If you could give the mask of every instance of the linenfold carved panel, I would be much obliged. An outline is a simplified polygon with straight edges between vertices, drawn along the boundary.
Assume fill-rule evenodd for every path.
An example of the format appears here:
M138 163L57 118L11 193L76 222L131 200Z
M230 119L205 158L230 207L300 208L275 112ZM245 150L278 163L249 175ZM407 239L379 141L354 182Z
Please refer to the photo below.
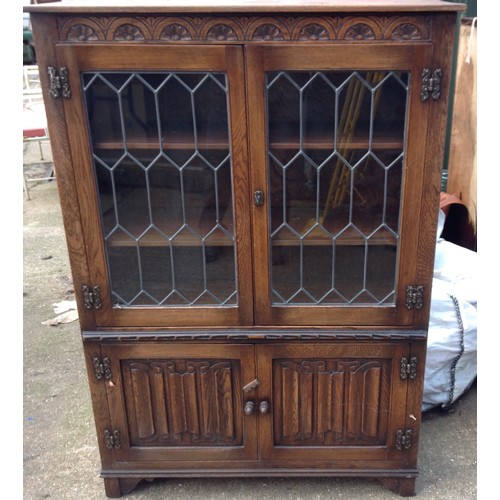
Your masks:
M230 361L134 360L127 360L122 363L122 370L129 428L130 444L138 446L187 446L191 445L232 446L241 444L242 438L233 392L237 367Z
M150 41L165 42L221 42L314 41L342 40L349 41L374 41L379 40L400 42L422 40L429 40L431 35L431 18L422 14L413 16L329 16L315 17L311 16L263 17L241 16L214 17L210 16L182 16L178 17L160 16L105 16L71 17L59 16L58 21L60 40L71 42Z
M384 388L388 386L387 376L390 371L384 360L315 360L304 361L276 360L274 366L274 415L275 445L291 446L326 445L364 445L382 444L386 438L386 419L389 403Z

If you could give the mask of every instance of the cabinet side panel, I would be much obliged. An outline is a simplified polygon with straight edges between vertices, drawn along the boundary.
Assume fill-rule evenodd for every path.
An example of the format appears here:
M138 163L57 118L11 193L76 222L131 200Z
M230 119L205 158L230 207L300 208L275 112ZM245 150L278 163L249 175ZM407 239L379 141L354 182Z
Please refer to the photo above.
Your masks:
M48 67L59 68L54 47L57 42L57 31L55 19L51 15L33 14L31 18L34 39L37 49L37 61L45 108L58 189L72 275L75 288L79 289L83 283L88 283L90 279L85 246L81 244L84 239L79 204L66 124L66 118L62 99L55 99L49 95L49 86ZM78 293L77 302L80 324L82 329L95 328L95 320L93 312L84 307Z
M430 117L426 143L424 168L425 184L422 199L422 215L419 231L421 236L419 240L417 264L417 273L424 277L422 283L428 291L424 296L424 302L418 318L417 328L427 328L428 326L431 297L431 290L436 242L436 235L443 164L446 127L448 118L448 106L452 69L453 48L455 44L456 15L442 14L436 16L433 23L434 56L432 70L442 68L441 89L441 97L432 103L429 109Z

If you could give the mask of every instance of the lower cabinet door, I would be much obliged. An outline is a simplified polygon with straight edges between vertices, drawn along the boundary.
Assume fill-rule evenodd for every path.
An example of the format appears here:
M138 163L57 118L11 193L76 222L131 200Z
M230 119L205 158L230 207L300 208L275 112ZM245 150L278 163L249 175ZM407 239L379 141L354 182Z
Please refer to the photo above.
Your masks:
M109 358L112 377L108 384L107 393L112 428L109 432L113 442L113 433L118 432L120 446L114 446L112 452L114 459L130 461L204 461L251 460L257 457L257 436L255 419L248 419L244 411L245 395L242 387L255 379L254 345L227 345L151 343L137 344L102 344L101 351L103 358Z
M348 342L331 344L276 344L257 347L259 387L259 399L265 402L266 412L259 415L260 451L261 459L283 462L321 466L318 460L335 468L335 460L342 467L346 467L351 460L356 468L364 461L388 461L401 460L402 452L398 450L395 442L397 430L403 427L405 421L407 381L401 379L401 358L409 353L409 343L369 343Z

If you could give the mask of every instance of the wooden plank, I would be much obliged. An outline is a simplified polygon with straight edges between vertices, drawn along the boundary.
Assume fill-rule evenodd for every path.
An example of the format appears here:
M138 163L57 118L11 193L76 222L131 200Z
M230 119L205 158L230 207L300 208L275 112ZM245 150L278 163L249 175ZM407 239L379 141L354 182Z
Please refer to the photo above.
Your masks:
M477 68L477 31L469 24L462 24L460 28L456 78L450 148L448 164L448 175L447 192L460 198L468 209L470 221L475 232L477 225L477 100L477 78L476 74ZM469 44L471 40L470 51Z
M188 0L181 0L165 2L164 0L149 0L143 3L135 0L123 0L103 2L99 0L83 0L81 1L64 1L23 7L25 12L49 12L72 13L85 12L94 14L108 12L135 13L158 13L181 12L187 13L242 12L364 12L384 12L388 11L407 12L417 12L421 11L432 12L459 11L465 10L465 5L436 0L336 0L331 2L324 0L294 0L279 2L272 0L241 0L237 2L233 0L213 0L209 2L195 2Z

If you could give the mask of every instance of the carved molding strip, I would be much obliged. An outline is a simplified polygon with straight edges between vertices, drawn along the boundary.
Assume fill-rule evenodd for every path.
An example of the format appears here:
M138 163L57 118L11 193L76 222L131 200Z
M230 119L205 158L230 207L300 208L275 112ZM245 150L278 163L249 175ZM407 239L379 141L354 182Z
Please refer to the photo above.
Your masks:
M59 36L61 41L74 42L103 42L120 41L141 42L148 41L177 43L184 42L241 42L298 41L302 42L315 41L375 41L379 40L399 42L429 40L431 35L431 17L423 15L413 16L329 16L315 17L311 16L263 17L237 16L218 17L206 16L182 16L176 17L156 16L100 16L78 17L62 16L58 18Z

